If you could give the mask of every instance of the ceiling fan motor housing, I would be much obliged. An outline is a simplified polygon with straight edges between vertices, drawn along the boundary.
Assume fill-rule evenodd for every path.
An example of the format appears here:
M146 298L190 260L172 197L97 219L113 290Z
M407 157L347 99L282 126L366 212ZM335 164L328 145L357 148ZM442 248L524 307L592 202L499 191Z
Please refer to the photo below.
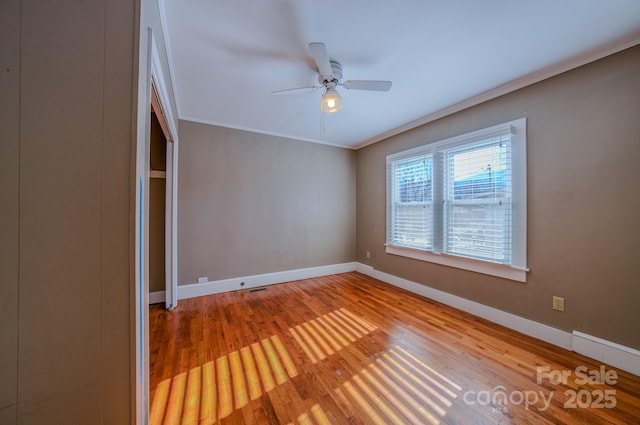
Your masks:
M335 87L339 82L343 75L342 72L342 65L338 62L334 60L330 60L330 63L332 71L332 75L318 75L318 82L326 87L336 88Z

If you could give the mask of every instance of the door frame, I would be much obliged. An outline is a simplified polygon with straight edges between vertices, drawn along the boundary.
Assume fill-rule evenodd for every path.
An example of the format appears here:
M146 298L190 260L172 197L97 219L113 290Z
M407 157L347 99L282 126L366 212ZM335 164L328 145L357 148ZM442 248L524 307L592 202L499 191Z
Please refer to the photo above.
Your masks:
M148 310L149 288L149 207L150 135L152 100L154 89L157 94L157 100L162 109L172 143L167 143L170 159L167 164L171 171L171 187L166 206L168 214L164 221L169 228L165 236L170 238L165 255L168 257L165 262L171 269L166 275L170 294L169 305L175 307L177 300L177 203L178 141L177 122L171 108L169 92L166 85L169 80L165 79L152 28L148 27L140 31L140 49L137 92L135 143L133 150L132 172L134 177L132 203L135 207L132 216L132 227L134 231L132 237L133 260L134 266L132 276L133 285L131 294L132 306L132 331L131 335L132 351L132 424L147 425L149 417L149 331Z

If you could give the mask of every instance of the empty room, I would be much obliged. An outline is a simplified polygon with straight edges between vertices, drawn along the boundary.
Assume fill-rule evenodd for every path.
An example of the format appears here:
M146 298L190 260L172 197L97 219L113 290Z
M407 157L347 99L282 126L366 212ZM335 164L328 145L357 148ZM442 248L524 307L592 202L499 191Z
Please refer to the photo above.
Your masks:
M9 0L0 6L3 153L0 157L0 276L4 305L0 315L0 425L121 424L640 424L640 165L640 4L636 0L367 2L112 0L56 3Z

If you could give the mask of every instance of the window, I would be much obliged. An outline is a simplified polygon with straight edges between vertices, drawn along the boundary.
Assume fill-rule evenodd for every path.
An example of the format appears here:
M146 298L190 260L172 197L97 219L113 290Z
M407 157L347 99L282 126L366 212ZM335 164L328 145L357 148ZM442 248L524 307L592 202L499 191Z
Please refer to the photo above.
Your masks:
M526 122L524 118L519 120L387 156L387 237L386 252L521 281L526 281Z
M425 249L432 249L432 160L431 155L420 155L392 162L392 187L393 198L391 207L393 220L390 240L399 245Z

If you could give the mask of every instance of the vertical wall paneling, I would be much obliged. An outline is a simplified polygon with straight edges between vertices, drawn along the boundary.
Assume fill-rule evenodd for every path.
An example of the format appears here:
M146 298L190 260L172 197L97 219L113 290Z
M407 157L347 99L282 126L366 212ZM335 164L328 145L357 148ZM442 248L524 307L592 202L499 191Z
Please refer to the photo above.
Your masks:
M16 0L0 1L0 78L0 129L2 129L2 141L0 145L0 295L2 299L2 307L0 311L0 373L2 379L0 385L0 424L16 425L17 393L18 342L19 256L19 177L20 149L19 142L20 86L20 2Z

